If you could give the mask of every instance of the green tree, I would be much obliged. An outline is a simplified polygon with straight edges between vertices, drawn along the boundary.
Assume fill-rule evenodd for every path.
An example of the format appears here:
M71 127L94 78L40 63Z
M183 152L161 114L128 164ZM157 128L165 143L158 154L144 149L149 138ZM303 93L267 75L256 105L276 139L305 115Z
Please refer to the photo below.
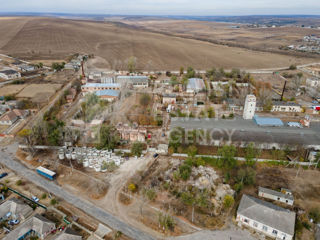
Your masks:
M179 83L177 79L177 76L173 75L170 80L170 84L173 86L177 85Z
M194 69L192 67L188 67L187 70L187 72L186 77L189 78L194 78L196 74Z
M158 216L159 227L161 228L165 231L170 230L170 231L174 231L175 223L173 219L170 215L166 214L164 214L160 212Z
M218 155L220 156L219 161L219 166L223 168L230 169L234 167L237 163L235 158L236 152L237 152L235 147L233 145L227 146L229 145L226 145L224 146L218 150Z
M188 180L190 176L192 171L192 167L188 164L185 163L183 164L179 167L179 174L180 176L184 181Z
M97 148L102 149L114 149L119 143L119 136L116 130L113 126L107 125L102 125L100 129L100 141L98 145L97 144Z
M140 157L142 155L143 147L144 146L143 143L139 142L134 142L131 147L131 153L136 156Z
M257 155L257 151L254 146L254 143L249 143L247 147L245 149L245 153L246 165L249 166L253 166L255 164L255 160L253 159L255 159Z
M184 73L184 67L180 67L180 75L181 77Z
M215 116L215 112L213 107L211 107L207 109L208 118L214 118Z

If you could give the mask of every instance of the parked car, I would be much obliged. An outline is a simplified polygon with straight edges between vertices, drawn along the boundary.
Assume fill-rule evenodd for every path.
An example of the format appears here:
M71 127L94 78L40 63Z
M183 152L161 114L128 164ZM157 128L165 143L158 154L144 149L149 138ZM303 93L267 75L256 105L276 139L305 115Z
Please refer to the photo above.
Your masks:
M39 202L39 198L35 197L37 196L32 196L32 200L36 202Z
M13 220L8 221L8 224L11 225L15 225L19 224L20 221L17 219Z
M5 172L1 174L0 175L0 179L1 179L8 175L9 174Z

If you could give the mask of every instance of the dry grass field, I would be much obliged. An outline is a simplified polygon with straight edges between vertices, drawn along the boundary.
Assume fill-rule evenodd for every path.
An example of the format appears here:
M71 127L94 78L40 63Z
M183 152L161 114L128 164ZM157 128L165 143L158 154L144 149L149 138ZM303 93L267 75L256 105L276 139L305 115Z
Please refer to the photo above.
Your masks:
M272 28L250 28L245 24L225 23L185 20L144 20L131 18L130 20L119 20L122 22L133 26L140 27L154 31L166 33L178 36L212 41L224 44L234 45L254 49L259 49L265 51L279 51L279 46L287 46L293 44L299 44L304 36L313 34L318 35L320 31L316 29L304 28L292 26L287 26ZM232 28L232 26L240 26L240 28Z
M57 90L61 88L62 85L60 84L31 84L26 87L20 92L17 95L18 98L30 98L35 102L42 102L50 98Z
M102 22L67 20L52 18L25 18L0 18L0 53L4 53L31 60L54 59L63 59L67 56L73 53L92 53L105 59L105 68L120 69L125 69L127 59L133 56L137 58L137 63L138 69L145 70L177 70L181 66L192 66L198 69L206 69L212 66L230 68L234 67L254 69L259 68L284 67L294 64L313 62L314 59L283 55L263 52L253 51L241 48L224 46L197 40L178 37L168 36L164 34L154 33L148 31L144 31L108 22ZM193 32L187 26L183 26L183 31Z
M14 95L18 93L28 85L26 84L21 84L17 85L6 85L0 88L0 96Z

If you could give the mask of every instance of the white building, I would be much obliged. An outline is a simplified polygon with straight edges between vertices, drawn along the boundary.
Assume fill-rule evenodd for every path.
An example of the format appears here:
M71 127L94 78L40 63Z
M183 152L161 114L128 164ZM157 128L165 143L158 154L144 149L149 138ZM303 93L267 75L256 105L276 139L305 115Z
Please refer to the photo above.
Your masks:
M258 195L261 197L284 203L292 206L294 202L294 199L292 194L291 191L285 190L283 188L281 192L275 191L271 189L260 187L259 186L259 191Z
M306 82L306 86L307 85L311 87L319 87L320 85L320 79L318 78L307 78Z
M274 102L272 107L271 112L301 112L302 110L301 105L298 104L294 102L287 102L281 101L277 101L275 102Z
M11 69L6 69L8 70L4 70L0 71L0 78L2 78L8 80L19 78L21 77L21 74L20 73L16 71Z
M247 95L245 100L245 104L243 114L243 118L246 119L252 119L255 113L256 103L256 97L253 95Z
M294 233L296 213L267 202L247 195L243 195L238 208L236 221L237 220L239 226L245 226L251 228L268 236L272 238L284 240L289 240L293 239Z

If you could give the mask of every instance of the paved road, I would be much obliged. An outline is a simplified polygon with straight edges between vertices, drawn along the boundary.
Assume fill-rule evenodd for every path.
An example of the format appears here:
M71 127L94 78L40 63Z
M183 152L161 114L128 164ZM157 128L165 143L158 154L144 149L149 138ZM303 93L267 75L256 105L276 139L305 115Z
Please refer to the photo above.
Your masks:
M122 221L108 212L81 198L75 195L68 192L56 184L45 179L36 174L36 172L31 170L19 162L15 160L13 153L16 147L11 146L9 151L7 150L1 149L0 154L0 163L13 170L21 176L37 185L58 197L65 200L65 201L82 210L86 213L92 216L98 220L116 230L120 231L133 239L142 240L151 240L156 239L151 236L145 233L138 230Z

